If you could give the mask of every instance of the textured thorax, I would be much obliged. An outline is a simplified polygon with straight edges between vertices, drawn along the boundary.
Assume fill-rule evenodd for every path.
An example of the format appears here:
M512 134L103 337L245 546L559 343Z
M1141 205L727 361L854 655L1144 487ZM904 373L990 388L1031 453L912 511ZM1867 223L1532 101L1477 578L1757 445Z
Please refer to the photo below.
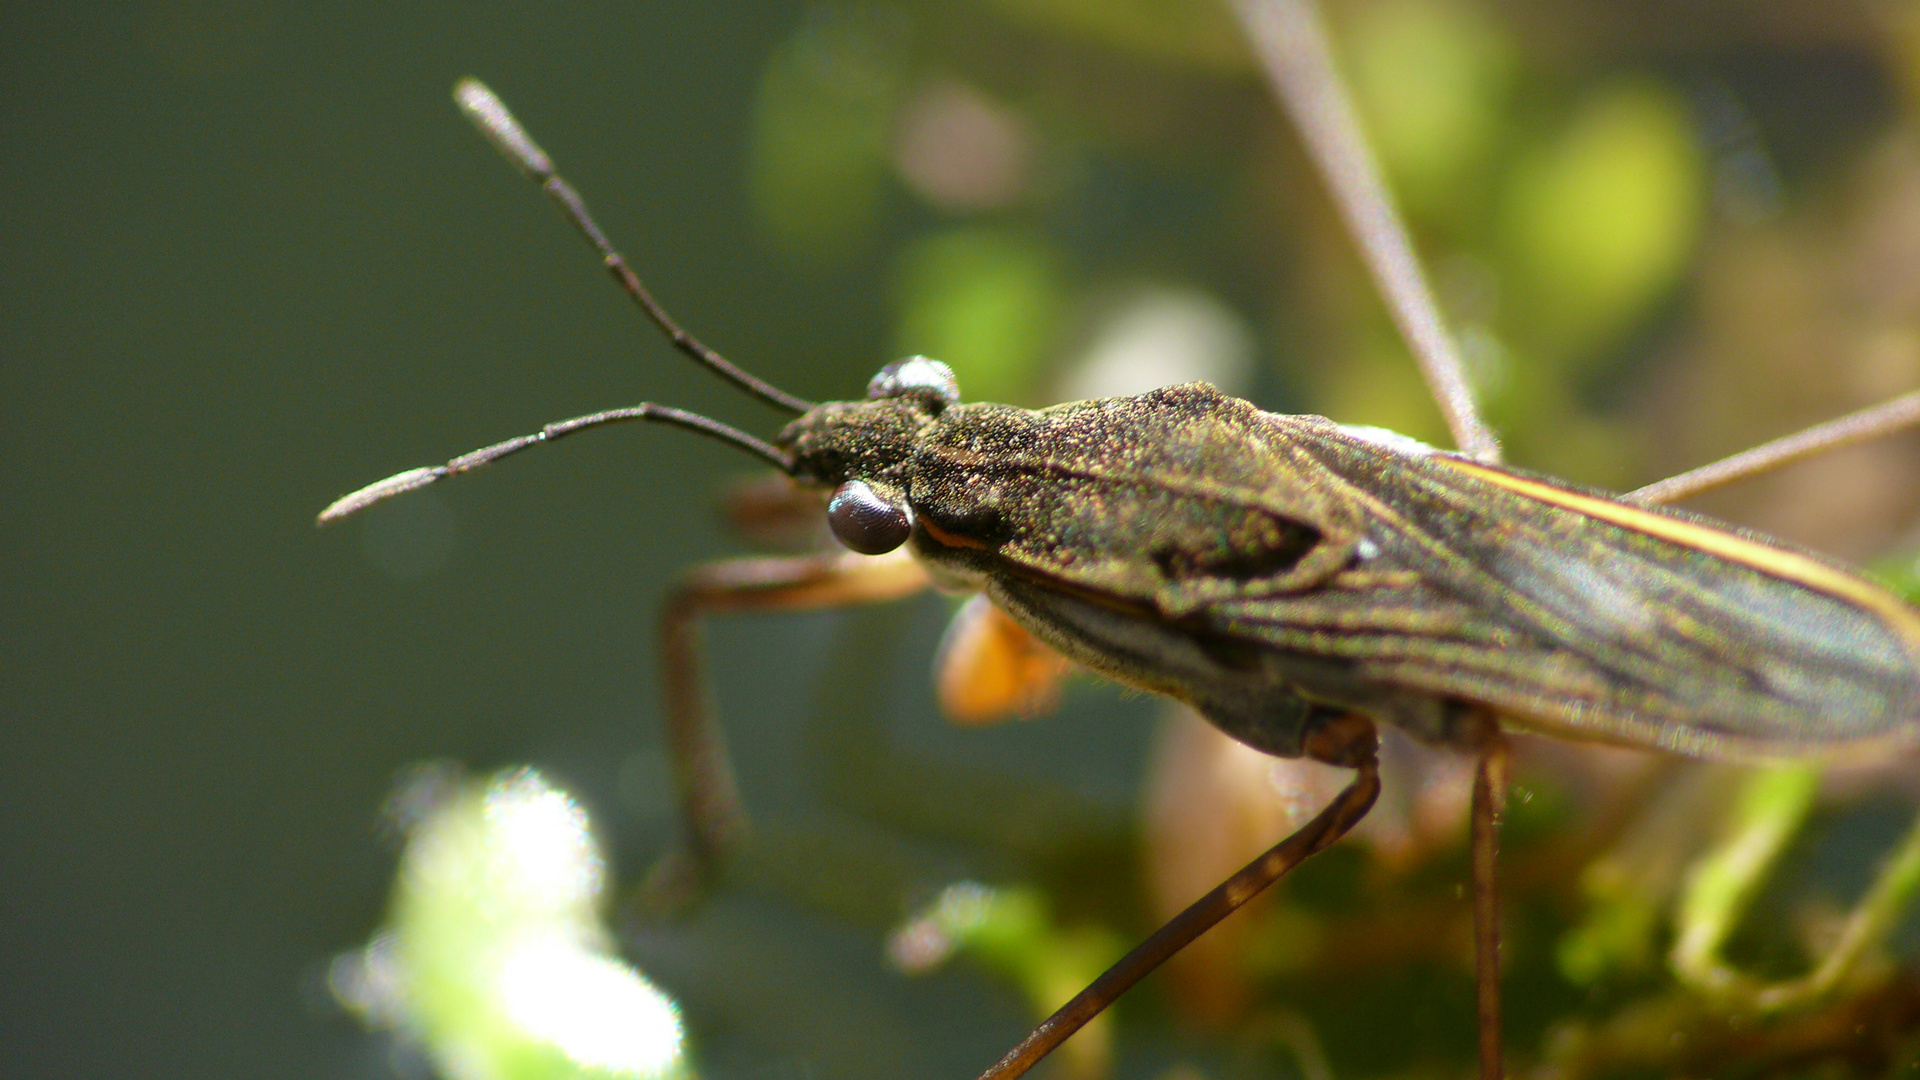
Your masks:
M801 480L831 486L848 479L858 479L904 490L916 443L934 418L928 404L917 399L899 398L874 401L823 403L789 424L776 439L777 444L793 451L796 461L794 475Z
M1173 616L1222 596L1287 592L1311 586L1346 564L1359 534L1359 516L1336 493L1310 481L1325 469L1293 447L1275 418L1203 384L1188 384L1133 397L1093 400L1033 412L994 404L951 407L924 431L911 467L911 502L935 542L919 546L924 556L979 571L1040 576L1118 600L1148 603Z

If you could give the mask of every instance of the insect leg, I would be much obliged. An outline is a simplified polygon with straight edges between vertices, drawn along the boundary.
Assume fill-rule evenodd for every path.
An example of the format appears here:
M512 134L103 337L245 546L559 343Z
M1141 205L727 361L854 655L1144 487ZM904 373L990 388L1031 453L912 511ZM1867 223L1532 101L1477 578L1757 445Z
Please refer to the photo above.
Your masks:
M1479 415L1458 349L1446 328L1437 303L1361 127L1347 87L1337 69L1319 11L1311 0L1235 0L1233 6L1281 101L1299 129L1303 141L1358 247L1373 279L1410 348L1461 452L1478 460L1496 462L1501 458L1498 441Z
M1497 880L1498 826L1505 806L1509 754L1507 741L1495 731L1481 747L1474 780L1471 816L1471 869L1474 898L1474 925L1476 992L1481 1080L1500 1080L1502 1073L1500 914Z
M1920 426L1920 390L1769 442L1762 445L1641 488L1620 497L1623 501L1645 505L1664 505L1683 501L1703 492L1839 448L1891 434L1906 428Z
M978 1080L1015 1080L1157 967L1303 861L1341 838L1366 814L1379 794L1377 743L1371 723L1354 715L1335 719L1308 737L1307 756L1355 769L1358 775L1320 814L1174 917L1048 1018L982 1075Z
M799 557L744 558L706 564L691 571L668 598L662 614L660 641L669 757L674 770L686 833L682 847L657 863L641 887L642 909L658 913L675 911L696 897L728 850L743 839L747 826L724 738L711 701L700 657L700 625L705 615L734 612L808 610L898 599L920 591L929 583L925 573L904 553L875 557L835 552Z

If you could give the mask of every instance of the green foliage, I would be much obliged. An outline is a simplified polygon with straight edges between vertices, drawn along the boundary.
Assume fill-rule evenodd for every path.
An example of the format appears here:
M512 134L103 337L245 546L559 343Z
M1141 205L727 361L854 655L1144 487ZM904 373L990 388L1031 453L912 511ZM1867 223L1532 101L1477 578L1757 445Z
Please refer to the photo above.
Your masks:
M1704 207L1706 163L1685 103L1661 80L1630 77L1588 90L1562 126L1544 141L1524 149L1513 166L1499 212L1498 237L1515 291L1526 304L1525 321L1544 357L1583 356L1608 345L1647 313L1648 306L1670 291L1698 241Z
M370 1024L394 1029L420 1045L448 1080L680 1080L688 1075L677 1006L611 951L612 938L599 919L604 870L583 809L532 770L514 770L482 782L464 782L442 768L421 771L398 799L426 804L410 827L393 891L389 924L364 951L335 962L335 993Z
M1487 173L1510 133L1515 60L1511 38L1481 7L1449 0L1396 0L1358 7L1341 27L1353 91L1381 164L1404 206L1423 217L1463 227L1470 222L1476 200L1484 197Z
M748 187L755 210L769 237L786 255L802 264L835 264L856 255L873 242L887 202L890 181L886 161L887 141L904 74L904 26L885 12L873 7L834 6L817 9L801 30L774 52L763 72L750 133Z
M941 359L954 369L964 393L972 400L1020 401L1027 398L1056 338L1063 310L1069 303L1061 257L1053 247L1038 237L1011 229L969 227L925 234L902 252L895 278L899 313L894 352L900 355L921 354Z
M1098 43L1157 64L1186 66L1214 72L1241 72L1249 69L1250 59L1242 36L1225 5L1207 0L987 0L1010 18L1072 38Z

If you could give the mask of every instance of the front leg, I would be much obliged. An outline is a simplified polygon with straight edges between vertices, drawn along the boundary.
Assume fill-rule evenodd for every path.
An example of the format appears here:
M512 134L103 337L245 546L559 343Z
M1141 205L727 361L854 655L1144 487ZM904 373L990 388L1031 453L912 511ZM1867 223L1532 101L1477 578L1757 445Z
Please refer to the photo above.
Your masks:
M701 661L700 632L703 617L719 613L811 610L898 599L912 595L930 584L925 571L904 552L872 557L841 551L794 557L745 558L708 563L692 570L668 597L661 616L661 650L667 746L680 801L685 832L681 846L656 864L641 887L641 908L653 914L681 910L702 892L728 853L744 839L748 823Z

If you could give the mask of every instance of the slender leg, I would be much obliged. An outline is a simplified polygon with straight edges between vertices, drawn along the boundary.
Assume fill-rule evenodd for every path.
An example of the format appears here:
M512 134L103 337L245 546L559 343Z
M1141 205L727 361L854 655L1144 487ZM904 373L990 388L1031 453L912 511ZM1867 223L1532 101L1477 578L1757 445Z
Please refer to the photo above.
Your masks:
M1120 960L1046 1020L979 1078L983 1080L1015 1080L1158 966L1310 856L1333 844L1367 813L1379 793L1378 769L1372 729L1366 722L1353 718L1351 723L1332 725L1324 752L1310 746L1308 755L1357 769L1358 775L1318 816L1181 912Z
M1920 392L1915 392L1804 430L1622 495L1622 501L1646 505L1665 505L1683 501L1703 492L1843 447L1920 426Z
M1498 823L1504 809L1507 786L1508 744L1496 733L1482 747L1477 766L1472 798L1471 825L1471 869L1473 885L1476 992L1481 1080L1502 1080L1500 917L1497 875Z
M837 552L798 557L737 559L702 565L687 575L666 602L660 625L668 750L679 792L686 832L683 848L660 860L641 887L642 908L657 914L677 910L696 897L727 849L742 840L747 824L722 731L715 714L700 658L700 628L703 617L714 613L806 610L896 599L916 593L929 583L924 572L905 554L872 557Z
M1500 460L1499 443L1479 415L1458 349L1447 330L1437 303L1367 141L1345 83L1336 66L1318 8L1311 0L1236 0L1232 5L1281 101L1291 115L1382 296L1408 344L1461 452L1481 461Z

